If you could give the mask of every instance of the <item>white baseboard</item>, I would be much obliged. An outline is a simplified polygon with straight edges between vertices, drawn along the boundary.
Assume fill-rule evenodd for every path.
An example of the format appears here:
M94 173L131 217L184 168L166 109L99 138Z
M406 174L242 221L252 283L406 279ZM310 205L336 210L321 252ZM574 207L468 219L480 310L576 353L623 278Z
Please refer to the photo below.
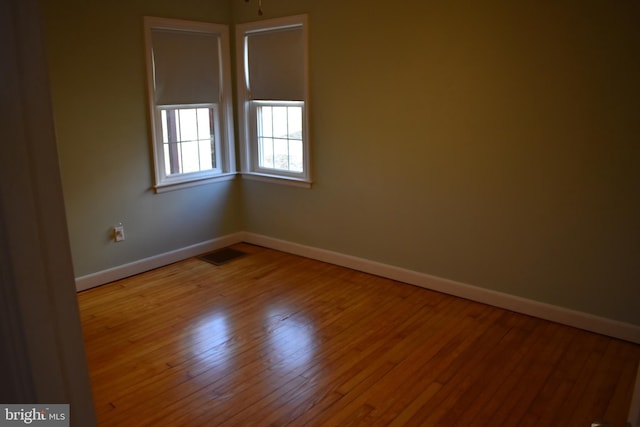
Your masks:
M640 344L640 326L622 322L602 317L495 291L393 266L335 252L272 238L267 236L251 233L244 233L243 239L246 242L342 266L436 291L547 320Z
M76 278L76 290L80 291L166 265L210 251L241 242L246 242L341 266L478 302L574 327L640 344L640 326L635 325L503 293L398 267L340 253L295 243L249 232L238 232L176 250L105 270L92 274Z
M243 241L244 233L238 232L214 239L202 242L182 248L126 264L76 278L75 281L77 291L81 291L127 277L157 268L214 250L238 243Z

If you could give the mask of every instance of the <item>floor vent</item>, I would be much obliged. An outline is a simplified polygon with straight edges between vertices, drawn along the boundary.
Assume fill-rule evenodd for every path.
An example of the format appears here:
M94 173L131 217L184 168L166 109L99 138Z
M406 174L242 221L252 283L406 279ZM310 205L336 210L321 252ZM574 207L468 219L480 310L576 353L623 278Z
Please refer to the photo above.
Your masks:
M199 256L198 258L204 261L211 263L215 265L222 265L245 255L246 253L235 249L229 248L224 248Z

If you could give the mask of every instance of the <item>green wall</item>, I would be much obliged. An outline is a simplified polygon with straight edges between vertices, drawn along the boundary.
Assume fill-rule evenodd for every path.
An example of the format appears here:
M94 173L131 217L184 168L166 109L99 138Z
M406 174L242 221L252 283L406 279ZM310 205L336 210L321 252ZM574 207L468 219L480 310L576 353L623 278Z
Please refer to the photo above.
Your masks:
M177 249L242 230L238 192L239 183L227 181L159 194L152 191L153 175L146 100L146 79L142 17L146 15L224 23L229 23L231 18L230 3L225 0L183 0L179 1L137 0L112 2L77 0L44 0L46 40L49 60L54 114L75 273L78 277ZM126 241L119 243L111 242L110 229L120 221L125 227Z
M248 231L374 260L511 294L640 325L640 25L640 3L633 1L518 1L461 2L457 1L306 1L263 0L265 17L307 12L310 20L311 112L314 187L311 191L256 182L243 182L243 197ZM233 1L235 22L255 20L255 2Z
M145 107L141 15L151 15L221 22L244 22L258 19L257 0L157 1L104 2L45 0L54 108L76 276L83 275L241 230L357 256L490 289L640 325L640 224L640 25L640 3L633 1L499 1L263 0L264 18L309 13L313 188L309 190L249 180L215 184L157 195L150 190L152 176ZM124 222L128 239L120 245L108 242L108 228L117 221Z

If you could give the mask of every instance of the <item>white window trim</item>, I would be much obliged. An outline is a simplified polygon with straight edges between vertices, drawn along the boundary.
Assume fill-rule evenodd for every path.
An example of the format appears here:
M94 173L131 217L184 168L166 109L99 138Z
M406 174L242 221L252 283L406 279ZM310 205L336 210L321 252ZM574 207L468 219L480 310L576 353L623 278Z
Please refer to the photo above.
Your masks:
M147 92L150 123L151 141L154 163L154 188L157 193L220 181L232 180L236 176L233 111L231 83L229 29L228 25L144 16L145 53L147 72ZM158 29L164 29L211 33L216 34L220 40L220 60L222 76L220 88L220 102L217 107L220 113L219 132L216 136L219 140L219 155L220 163L219 168L199 172L185 173L173 176L166 176L164 164L164 153L162 147L159 108L155 103L153 71L153 64L151 30Z
M309 134L309 115L308 50L308 18L306 14L298 15L246 23L237 24L235 38L236 45L238 120L240 147L241 173L244 178L307 188L312 186L310 153L311 149ZM304 53L304 71L305 75L303 115L303 163L304 173L298 174L267 169L261 169L257 167L257 142L253 128L254 111L252 111L250 94L246 84L245 67L246 62L245 51L245 37L249 34L295 27L302 27L305 48Z
M250 156L251 166L252 173L267 176L276 176L298 181L305 181L306 179L304 172L292 172L285 170L263 167L260 166L258 156ZM304 101L264 101L258 100L249 103L249 122L253 124L258 122L258 108L261 106L289 106L300 107L302 112L302 117L304 117L305 111L305 105ZM256 143L257 145L258 137L257 126L251 126L248 130L250 136L251 144ZM250 148L253 151L259 148L252 145ZM303 165L306 171L307 164ZM303 152L307 148L303 147ZM303 143L304 146L304 138Z

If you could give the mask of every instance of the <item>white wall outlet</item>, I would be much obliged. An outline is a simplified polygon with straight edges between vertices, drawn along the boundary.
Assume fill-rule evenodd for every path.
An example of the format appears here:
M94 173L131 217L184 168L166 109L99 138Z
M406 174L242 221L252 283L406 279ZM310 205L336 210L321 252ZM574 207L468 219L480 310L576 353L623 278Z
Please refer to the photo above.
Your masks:
M113 227L113 238L115 242L120 242L124 240L125 240L124 230L124 226L121 224L119 224Z

